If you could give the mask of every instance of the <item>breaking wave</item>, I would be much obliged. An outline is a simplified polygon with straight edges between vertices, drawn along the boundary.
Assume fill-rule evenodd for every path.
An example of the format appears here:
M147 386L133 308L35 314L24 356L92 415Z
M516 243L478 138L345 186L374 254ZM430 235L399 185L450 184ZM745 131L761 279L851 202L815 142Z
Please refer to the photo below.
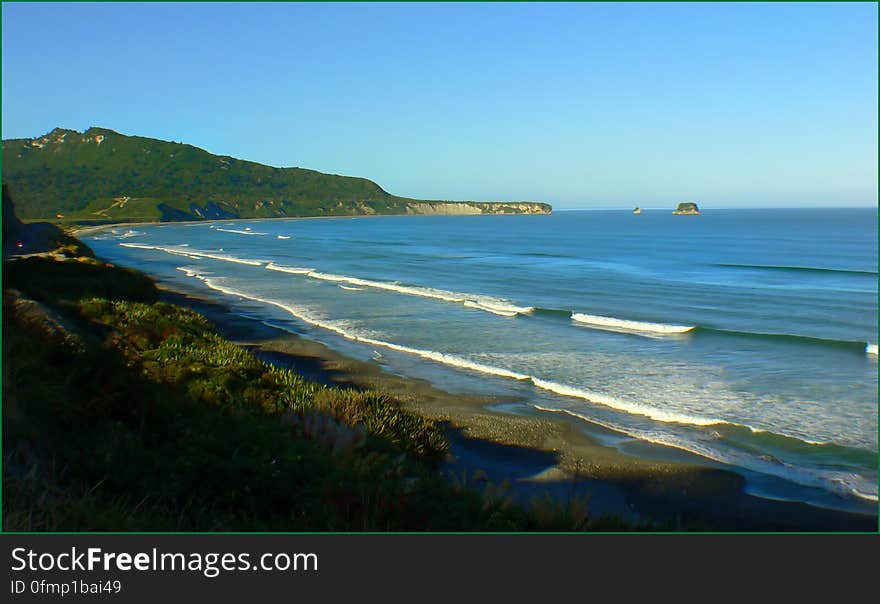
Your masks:
M192 258L205 258L234 263L255 266L262 266L266 262L259 260L245 259L227 255L215 254L188 248L176 247L157 246L141 244L127 243L118 244L123 247L160 251L171 254Z
M532 312L535 308L519 306L505 300L488 296L462 293L439 289L401 284L394 282L377 281L316 271L316 270L297 267L289 267L270 263L265 268L276 271L304 275L310 278L341 284L342 283L352 286L373 288L408 295L434 299L461 304L467 307L476 309L502 316L511 317L521 314L527 314Z
M220 227L216 227L215 230L218 231L238 234L247 235L260 235L258 236L266 235L266 233L251 231L248 227L244 230L232 229L225 229Z
M595 328L638 333L665 334L680 334L689 332L695 329L696 326L687 326L627 320L610 317L599 316L580 313L573 313L570 318L575 321Z

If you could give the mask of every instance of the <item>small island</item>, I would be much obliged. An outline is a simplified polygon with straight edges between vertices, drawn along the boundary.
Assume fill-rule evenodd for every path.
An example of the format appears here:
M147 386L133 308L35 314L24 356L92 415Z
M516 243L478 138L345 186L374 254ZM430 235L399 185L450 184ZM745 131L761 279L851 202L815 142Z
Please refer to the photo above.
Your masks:
M680 202L677 207L673 212L674 215L699 215L700 213L699 209L696 203L692 202Z

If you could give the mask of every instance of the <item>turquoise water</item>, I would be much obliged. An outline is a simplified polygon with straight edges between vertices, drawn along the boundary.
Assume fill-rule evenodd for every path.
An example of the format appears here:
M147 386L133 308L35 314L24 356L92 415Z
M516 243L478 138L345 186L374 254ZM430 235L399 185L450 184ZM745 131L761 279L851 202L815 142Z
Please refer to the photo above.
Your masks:
M805 500L819 505L877 512L877 213L875 209L813 210L709 210L698 216L672 216L670 212L576 211L543 216L399 217L226 222L120 228L87 239L100 256L147 271L178 286L215 294L240 312L384 364L390 371L428 378L451 391L494 393L511 402L511 410L532 413L562 413L614 431L621 448L634 439L673 447L740 469L757 495Z

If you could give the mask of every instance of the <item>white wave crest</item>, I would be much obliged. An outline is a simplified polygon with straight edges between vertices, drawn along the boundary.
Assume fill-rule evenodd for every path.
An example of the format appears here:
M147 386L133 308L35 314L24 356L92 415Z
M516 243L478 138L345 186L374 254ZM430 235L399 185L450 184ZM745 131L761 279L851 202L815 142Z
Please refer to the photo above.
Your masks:
M283 240L290 239L290 236L281 235L277 235L277 239Z
M578 398L631 414L636 414L646 416L653 420L668 423L676 423L700 426L709 426L727 422L719 419L707 418L667 411L632 402L619 399L603 394L567 385L532 377L531 381L539 388L565 396Z
M284 267L270 263L266 269L304 275L311 278L337 283L343 283L353 286L373 288L408 295L434 299L461 304L467 307L476 309L502 316L512 317L521 314L531 313L535 308L518 306L508 301L492 297L455 292L439 289L416 286L403 285L391 282L374 281L360 278L321 272L310 269L303 269L296 267Z
M339 283L338 287L344 290L351 291L362 291L363 289L364 288L348 286Z
M279 265L274 263L270 263L265 266L266 269L285 273L307 275L315 269L310 268L294 267Z
M266 233L258 232L251 231L249 227L244 230L232 229L227 229L216 227L215 230L225 232L246 235L266 235Z
M145 233L143 232L130 229L121 233L116 229L112 229L105 234L93 236L92 239L97 240L120 240L142 235Z
M860 491L857 487L854 487L849 490L853 495L859 498L871 501L878 502L878 494L865 492Z
M868 343L866 346L866 354L878 356L878 345L876 344L872 344Z
M504 305L500 306L485 302L479 302L471 300L465 300L463 304L467 307L478 309L502 316L514 317L521 311L515 310L511 306Z
M131 248L161 251L166 253L183 256L191 258L205 258L234 263L255 266L262 266L266 261L237 258L233 256L214 254L189 248L183 249L172 247L127 243L119 243L120 246Z
M696 328L693 326L687 326L645 322L628 320L592 315L581 313L572 313L571 318L576 322L600 329L605 329L615 331L639 332L657 334L679 334L688 332Z
M188 267L176 267L176 270L183 272L184 272L187 277L196 277L198 276L198 272Z

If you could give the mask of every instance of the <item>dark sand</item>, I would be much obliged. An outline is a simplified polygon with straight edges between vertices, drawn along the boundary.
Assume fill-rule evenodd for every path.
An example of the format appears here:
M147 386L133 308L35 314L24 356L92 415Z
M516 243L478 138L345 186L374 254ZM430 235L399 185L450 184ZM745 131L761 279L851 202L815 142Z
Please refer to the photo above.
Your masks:
M289 367L305 377L324 384L379 389L391 394L407 407L443 424L451 445L451 455L444 469L458 480L479 488L506 483L508 496L521 503L547 496L561 498L589 496L587 507L592 516L614 515L633 522L650 521L665 529L735 531L877 531L877 517L825 509L803 503L771 500L744 493L744 477L732 471L679 461L663 461L624 454L616 449L599 443L581 430L582 422L561 416L547 419L498 412L486 407L501 402L491 397L445 393L423 380L404 378L384 371L379 365L347 357L326 346L238 315L221 303L163 289L163 300L191 308L211 319L222 335L276 366Z

